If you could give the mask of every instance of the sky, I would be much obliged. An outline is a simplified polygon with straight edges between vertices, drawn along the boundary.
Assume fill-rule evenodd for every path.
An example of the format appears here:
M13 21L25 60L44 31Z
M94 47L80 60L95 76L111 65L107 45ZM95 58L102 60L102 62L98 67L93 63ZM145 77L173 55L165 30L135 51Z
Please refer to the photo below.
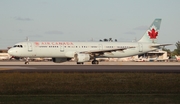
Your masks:
M16 43L26 41L27 36L31 41L99 41L100 39L109 38L116 39L120 42L130 42L134 40L139 40L151 24L155 18L162 18L161 26L159 32L158 43L169 43L174 44L165 48L173 50L177 47L175 47L176 42L180 41L180 35L179 31L180 25L180 5L180 0L0 0L0 49L5 49L12 46Z

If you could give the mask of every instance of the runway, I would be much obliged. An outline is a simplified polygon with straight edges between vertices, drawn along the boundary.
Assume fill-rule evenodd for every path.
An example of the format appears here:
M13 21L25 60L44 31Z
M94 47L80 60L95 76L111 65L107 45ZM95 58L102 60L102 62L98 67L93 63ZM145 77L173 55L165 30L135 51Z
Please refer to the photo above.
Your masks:
M85 73L111 73L128 72L133 73L137 72L150 73L180 73L180 63L178 62L164 63L166 62L120 62L122 63L116 62L101 62L101 64L99 65L91 65L87 63L84 65L77 65L73 62L61 63L60 64L49 62L31 62L30 65L24 65L24 63L22 62L0 62L0 72L17 72L28 73L39 72L43 73L52 72L74 73L80 73L78 72Z

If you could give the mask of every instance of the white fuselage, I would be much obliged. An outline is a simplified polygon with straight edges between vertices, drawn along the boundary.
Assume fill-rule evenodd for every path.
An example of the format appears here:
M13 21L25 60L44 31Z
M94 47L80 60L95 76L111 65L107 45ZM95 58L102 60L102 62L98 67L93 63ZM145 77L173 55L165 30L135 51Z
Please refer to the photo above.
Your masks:
M158 49L156 48L152 48L151 45L155 45L153 43L149 43L131 42L92 42L34 42L26 41L28 42L24 42L18 43L8 51L12 56L21 57L35 57L33 58L40 57L51 57L66 58L64 57L73 58L74 56L74 54L82 52L90 51L116 49L121 48L132 47L134 48L129 48L122 51L106 52L104 52L104 54L98 57L120 58L123 57L131 56L145 53ZM16 47L19 45L21 47Z

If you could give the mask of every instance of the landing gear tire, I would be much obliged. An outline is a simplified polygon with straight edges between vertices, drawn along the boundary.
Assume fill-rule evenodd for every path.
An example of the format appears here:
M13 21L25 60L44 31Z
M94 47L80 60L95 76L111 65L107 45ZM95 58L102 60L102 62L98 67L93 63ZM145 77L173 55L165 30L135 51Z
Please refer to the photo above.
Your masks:
M25 60L25 64L29 64L29 58L28 56Z
M99 64L99 61L98 60L94 60L93 59L92 64Z
M29 64L28 60L27 62L26 60L25 64Z
M77 62L77 64L84 64L84 62Z

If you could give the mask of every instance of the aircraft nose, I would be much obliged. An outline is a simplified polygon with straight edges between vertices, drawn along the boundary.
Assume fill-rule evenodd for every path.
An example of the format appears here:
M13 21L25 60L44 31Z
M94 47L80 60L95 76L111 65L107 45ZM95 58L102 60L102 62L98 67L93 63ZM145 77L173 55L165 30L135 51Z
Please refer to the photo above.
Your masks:
M10 56L15 56L17 52L15 49L9 49L8 52L8 54L12 55Z

